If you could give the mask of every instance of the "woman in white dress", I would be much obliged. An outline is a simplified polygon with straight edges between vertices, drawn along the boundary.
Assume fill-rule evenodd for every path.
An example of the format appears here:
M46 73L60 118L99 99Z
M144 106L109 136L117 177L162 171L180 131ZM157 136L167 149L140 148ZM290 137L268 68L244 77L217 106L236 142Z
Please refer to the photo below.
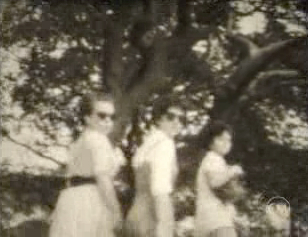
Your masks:
M178 118L184 114L180 109L174 106L169 107L161 105L158 110L154 110L154 118L158 123L146 132L141 145L138 149L132 161L135 177L135 181L136 193L133 205L129 211L126 220L125 228L126 232L126 237L172 237L174 230L174 215L172 201L170 196L173 190L174 183L177 172L177 165L175 145L173 139L176 134L181 130L182 125Z
M67 165L67 188L61 191L52 217L49 237L114 237L114 231L122 220L122 216L113 183L113 179L119 168L124 163L124 159L116 150L112 145L107 137L113 128L113 119L115 110L113 102L111 98L107 96L97 94L87 97L83 104L82 109L84 116L85 127L82 133L79 137L70 147L70 159Z
M218 194L236 179L244 173L241 167L237 165L228 165L223 157L230 152L232 144L231 140L232 138L230 129L223 123L218 122L212 124L206 129L204 129L201 133L206 134L207 139L203 140L201 139L204 143L204 147L208 149L202 161L197 174L196 187L197 191L195 225L195 237L235 237L237 236L234 223L235 208L231 201L227 199L222 199Z

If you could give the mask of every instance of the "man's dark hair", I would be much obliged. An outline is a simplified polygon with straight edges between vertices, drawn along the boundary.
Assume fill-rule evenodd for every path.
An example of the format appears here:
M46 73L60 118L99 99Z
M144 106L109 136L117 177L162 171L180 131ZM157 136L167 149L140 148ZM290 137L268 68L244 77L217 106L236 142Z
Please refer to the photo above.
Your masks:
M166 115L167 112L169 108L174 107L181 108L180 101L173 97L160 97L159 99L155 101L153 105L152 120L154 123L155 125L162 117L162 116Z
M94 102L99 101L108 101L113 102L113 99L111 95L97 92L89 94L88 94L83 97L81 102L80 109L82 119L83 119L87 116L92 114L93 110L93 106ZM84 124L84 121L83 122Z

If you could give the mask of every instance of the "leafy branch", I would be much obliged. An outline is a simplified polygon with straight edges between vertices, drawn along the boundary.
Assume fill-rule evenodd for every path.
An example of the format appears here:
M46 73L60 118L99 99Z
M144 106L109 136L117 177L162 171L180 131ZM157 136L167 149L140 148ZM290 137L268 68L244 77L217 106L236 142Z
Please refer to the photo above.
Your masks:
M7 131L2 129L2 136L6 137L8 140L24 148L25 148L35 154L41 157L42 158L46 159L55 163L61 167L62 169L65 165L66 164L62 162L53 157L43 154L44 153L33 148L29 145L25 143L19 141L11 136L10 135Z

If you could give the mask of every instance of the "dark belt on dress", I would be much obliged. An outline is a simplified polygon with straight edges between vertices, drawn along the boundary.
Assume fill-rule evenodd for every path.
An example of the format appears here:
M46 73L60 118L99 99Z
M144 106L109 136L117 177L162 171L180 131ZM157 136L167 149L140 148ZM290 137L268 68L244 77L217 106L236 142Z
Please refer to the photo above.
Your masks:
M96 181L95 177L87 177L77 176L73 176L66 179L66 186L69 187L73 187L81 185L90 184L95 184L96 182Z

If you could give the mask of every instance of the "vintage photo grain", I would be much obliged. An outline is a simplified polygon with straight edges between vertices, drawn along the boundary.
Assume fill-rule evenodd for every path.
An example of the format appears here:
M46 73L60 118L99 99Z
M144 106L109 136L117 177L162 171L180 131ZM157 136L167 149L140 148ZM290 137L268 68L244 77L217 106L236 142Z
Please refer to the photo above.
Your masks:
M129 0L4 0L0 2L1 16L1 146L0 169L0 237L7 237L95 237L204 237L216 236L223 237L308 236L308 57L308 9L306 0Z

